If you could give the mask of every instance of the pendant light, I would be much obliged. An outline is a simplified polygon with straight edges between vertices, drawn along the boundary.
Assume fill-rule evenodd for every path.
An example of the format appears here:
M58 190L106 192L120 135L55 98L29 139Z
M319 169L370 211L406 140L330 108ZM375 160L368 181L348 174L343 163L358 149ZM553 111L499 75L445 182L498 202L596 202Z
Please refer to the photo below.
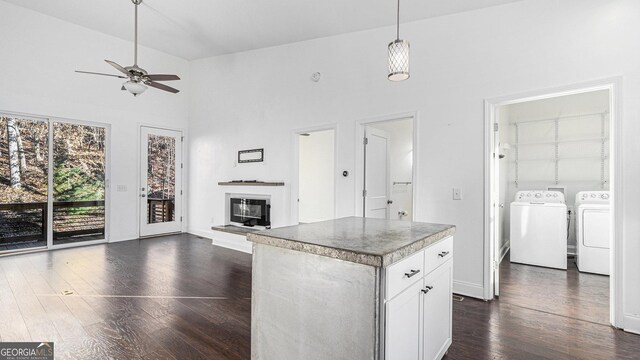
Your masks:
M396 40L388 44L389 66L389 72L388 79L391 81L402 81L409 78L409 55L410 45L408 41L399 39L399 22L400 0L398 0L397 7L397 33Z

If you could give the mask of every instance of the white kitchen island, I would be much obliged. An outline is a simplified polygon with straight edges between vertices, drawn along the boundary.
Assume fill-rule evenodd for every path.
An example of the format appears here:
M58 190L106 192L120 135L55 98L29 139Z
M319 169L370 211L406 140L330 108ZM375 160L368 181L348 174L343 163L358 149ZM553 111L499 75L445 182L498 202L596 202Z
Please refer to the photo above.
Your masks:
M248 239L253 242L252 298L252 359L304 360L365 359L441 359L451 344L453 237L455 226L448 225L350 217L330 221L286 227L248 234Z

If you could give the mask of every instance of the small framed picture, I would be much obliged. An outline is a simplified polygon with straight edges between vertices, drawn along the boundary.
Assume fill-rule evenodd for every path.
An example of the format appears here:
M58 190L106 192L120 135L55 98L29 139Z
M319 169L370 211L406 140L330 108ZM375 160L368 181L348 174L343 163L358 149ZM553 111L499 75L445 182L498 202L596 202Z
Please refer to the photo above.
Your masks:
M238 151L238 163L242 163L263 162L264 160L264 150L265 149L261 148L260 149L256 149L244 150Z

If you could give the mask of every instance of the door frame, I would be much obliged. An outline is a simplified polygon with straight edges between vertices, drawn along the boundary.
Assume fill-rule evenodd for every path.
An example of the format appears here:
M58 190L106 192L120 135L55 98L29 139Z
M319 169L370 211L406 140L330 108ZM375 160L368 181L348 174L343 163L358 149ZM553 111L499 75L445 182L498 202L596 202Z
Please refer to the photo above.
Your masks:
M299 139L301 134L330 130L334 130L334 168L333 172L334 176L334 201L333 218L336 218L338 211L338 203L337 199L338 187L338 151L338 127L337 123L328 123L320 125L296 129L292 130L292 148L293 160L291 176L291 188L290 207L291 211L290 215L291 223L295 225L299 224L299 205L298 201L299 197L299 179L300 143Z
M354 194L355 216L364 217L363 196L365 164L364 163L364 146L363 142L366 126L378 123L388 122L411 118L413 123L412 148L412 221L417 221L419 218L417 210L418 189L419 147L418 137L419 131L419 111L399 113L357 120L355 124L355 152L356 156L355 160L354 177Z
M185 205L185 198L187 194L184 189L185 173L188 169L188 165L186 161L184 152L187 139L186 131L181 128L162 126L146 123L138 122L137 131L137 158L136 193L137 218L136 235L139 240L141 236L142 215L141 210L141 199L138 188L139 188L141 183L142 161L141 157L142 155L141 149L142 141L141 142L142 128L144 127L161 130L166 130L179 132L181 133L180 152L181 156L180 161L182 168L180 173L181 189L182 193L180 197L180 202L182 221L180 221L180 229L177 233L181 233L185 232L185 224L187 220ZM167 235L167 234L144 236L144 238Z
M496 241L491 235L490 217L493 210L492 206L491 189L494 181L500 181L493 176L492 157L495 133L493 126L497 117L497 108L504 105L558 97L601 90L609 90L610 112L610 187L612 203L611 209L612 225L610 292L610 324L617 328L623 328L623 245L622 228L623 224L622 209L622 196L623 191L622 176L621 146L622 140L622 106L621 102L622 76L578 83L547 89L535 90L517 94L485 99L484 104L484 201L483 209L484 213L484 252L483 293L485 301L494 299L494 278L493 274L495 261L494 257Z

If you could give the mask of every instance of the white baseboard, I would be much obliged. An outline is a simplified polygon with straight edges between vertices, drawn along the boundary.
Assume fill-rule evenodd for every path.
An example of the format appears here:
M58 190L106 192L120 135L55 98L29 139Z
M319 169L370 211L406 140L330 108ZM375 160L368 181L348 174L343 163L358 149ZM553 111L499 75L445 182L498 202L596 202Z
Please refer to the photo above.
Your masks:
M624 331L640 335L640 316L632 315L624 315Z
M499 264L500 264L510 249L510 241L508 241L504 244L503 244L500 250L500 257L498 263Z
M211 239L212 241L212 245L218 246L226 248L251 254L252 252L252 243L246 240L245 236L211 230L210 231L204 230L193 229L189 229L189 233L206 238Z
M462 281L454 280L453 283L453 293L469 297L480 299L484 299L484 293L482 285L475 284Z
M187 229L187 233L201 237L209 239L211 239L213 234L212 235L212 231L200 230L192 228Z
M139 238L126 238L124 239L114 239L116 240L111 239L107 242L110 243L114 243L128 241L135 240L139 240Z

